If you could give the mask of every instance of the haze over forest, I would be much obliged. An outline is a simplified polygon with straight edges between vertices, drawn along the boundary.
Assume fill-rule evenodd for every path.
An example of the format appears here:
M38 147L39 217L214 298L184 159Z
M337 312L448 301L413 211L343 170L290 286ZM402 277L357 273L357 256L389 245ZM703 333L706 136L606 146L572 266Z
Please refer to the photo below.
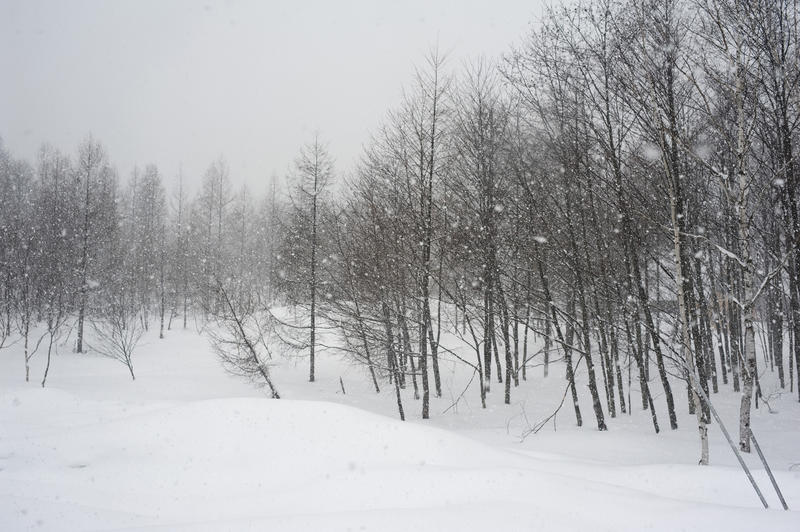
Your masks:
M0 66L9 82L0 85L0 136L7 147L20 156L32 158L43 142L71 152L88 133L104 142L120 175L128 175L136 165L156 164L170 185L181 168L187 181L197 184L210 163L222 155L230 162L232 183L261 191L274 175L283 181L298 148L317 130L327 140L340 171L351 172L368 138L389 109L400 101L403 86L407 84L429 49L438 45L454 65L484 55L491 58L509 50L510 43L521 36L541 7L538 1L503 1L501 10L489 2L449 0L394 2L304 0L300 1L241 1L197 2L186 0L121 2L0 1Z

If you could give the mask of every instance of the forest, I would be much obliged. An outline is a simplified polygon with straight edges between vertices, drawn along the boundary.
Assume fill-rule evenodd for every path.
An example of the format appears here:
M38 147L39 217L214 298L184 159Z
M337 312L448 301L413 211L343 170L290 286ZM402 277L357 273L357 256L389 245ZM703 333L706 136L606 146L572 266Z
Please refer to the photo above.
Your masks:
M281 384L271 373L275 358L301 355L312 387L319 358L335 351L360 367L376 392L393 394L399 419L431 417L430 398L442 396L440 360L455 360L474 377L466 391L485 406L490 393L510 405L519 386L534 373L564 382L560 406L573 423L606 431L609 419L637 410L648 412L655 434L677 429L681 405L688 405L699 436L699 463L709 464L708 425L717 423L713 399L725 388L740 394L738 426L729 428L738 452L751 452L750 414L784 392L800 402L800 171L800 7L795 0L580 0L555 6L502 56L455 64L437 47L424 57L400 100L377 121L352 172L339 173L322 132L307 141L286 175L264 181L263 191L235 188L225 158L214 158L203 176L166 176L152 163L121 176L101 140L88 135L74 152L44 144L34 160L23 160L0 145L0 347L18 346L19 378L46 384L57 350L100 353L122 362L135 380L137 343L145 332L193 328L208 336L224 367L280 397ZM761 390L764 375L777 376L778 392ZM32 358L47 360L42 375L29 370ZM591 408L579 402L584 374Z

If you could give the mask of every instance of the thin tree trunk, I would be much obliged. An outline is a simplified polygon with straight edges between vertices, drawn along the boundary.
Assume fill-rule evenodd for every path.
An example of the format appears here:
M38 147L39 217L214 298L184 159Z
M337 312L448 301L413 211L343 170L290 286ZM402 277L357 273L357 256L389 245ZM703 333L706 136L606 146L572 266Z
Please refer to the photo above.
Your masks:
M671 196L671 209L673 229L673 238L676 267L676 281L678 293L678 299L682 338L682 348L687 354L686 358L688 366L687 371L688 381L690 385L691 399L697 419L701 450L700 465L708 465L709 459L707 429L699 396L696 389L696 370L695 361L689 336L689 320L686 305L684 289L684 279L682 269L682 256L680 230L678 223L678 216L676 195L673 190Z
M585 298L581 273L576 269L576 284L579 303L581 307L584 357L586 361L587 371L589 378L589 387L596 419L598 430L603 431L607 430L597 386L593 362L591 354L591 346L589 329L590 323Z
M402 398L400 390L400 384L399 371L396 354L393 344L394 334L393 336L389 307L385 302L382 302L383 317L386 340L387 355L390 373L394 376L394 385L399 416L402 422L405 420L404 410L402 402Z
M566 377L570 388L577 426L582 426L582 418L577 393L574 376L571 347L573 338L570 332L566 341L562 334L554 305L547 305L550 309L554 327L559 341L563 348L566 368ZM553 301L551 295L541 259L537 253L537 267L545 301L549 302ZM574 302L574 295L570 300ZM569 304L574 308L574 303ZM568 323L567 327L572 327Z
M309 371L309 382L315 382L315 357L316 335L316 309L317 273L316 268L317 234L317 206L319 189L319 174L317 165L315 163L314 172L313 195L312 201L311 240L310 279L310 348ZM316 159L317 155L316 149L314 153Z

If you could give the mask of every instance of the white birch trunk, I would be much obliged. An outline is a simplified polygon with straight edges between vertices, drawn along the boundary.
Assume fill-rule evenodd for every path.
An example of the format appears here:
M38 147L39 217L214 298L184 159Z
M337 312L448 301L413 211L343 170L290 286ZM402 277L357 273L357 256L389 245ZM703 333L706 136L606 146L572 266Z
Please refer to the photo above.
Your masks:
M755 342L755 335L753 323L753 308L755 304L753 290L753 272L748 213L748 189L749 185L745 167L746 161L745 119L743 97L743 67L741 57L741 44L737 42L736 59L736 74L735 99L737 111L737 169L738 191L736 208L738 216L738 226L740 250L744 264L744 299L742 307L742 318L744 330L743 361L743 384L740 411L740 439L739 444L741 451L750 453L750 415L756 367Z
M691 395L694 406L700 440L701 453L699 465L708 465L709 461L708 436L707 427L703 415L701 401L697 392L696 365L689 337L689 325L685 301L684 286L684 279L681 262L681 248L680 235L677 216L677 208L675 195L671 193L671 214L673 229L674 252L676 264L676 278L683 347L685 351L688 368L688 377L690 381Z

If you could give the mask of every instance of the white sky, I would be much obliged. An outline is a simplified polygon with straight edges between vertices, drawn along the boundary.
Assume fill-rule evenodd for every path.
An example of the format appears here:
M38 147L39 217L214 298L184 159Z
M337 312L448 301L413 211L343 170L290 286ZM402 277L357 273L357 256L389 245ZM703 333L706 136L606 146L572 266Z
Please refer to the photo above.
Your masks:
M541 0L468 1L428 0L384 1L224 1L136 0L118 1L0 0L0 136L14 155L32 160L39 146L45 141L72 155L80 142L89 132L105 145L123 180L136 164L156 163L169 183L182 166L186 181L197 181L212 161L223 154L230 166L232 180L262 190L271 175L283 176L300 148L317 130L327 142L339 172L347 172L356 161L369 134L400 99L402 86L411 82L415 65L422 65L426 52L438 41L442 50L449 51L451 67L480 54L492 57L505 52L526 33L530 22L541 13Z

